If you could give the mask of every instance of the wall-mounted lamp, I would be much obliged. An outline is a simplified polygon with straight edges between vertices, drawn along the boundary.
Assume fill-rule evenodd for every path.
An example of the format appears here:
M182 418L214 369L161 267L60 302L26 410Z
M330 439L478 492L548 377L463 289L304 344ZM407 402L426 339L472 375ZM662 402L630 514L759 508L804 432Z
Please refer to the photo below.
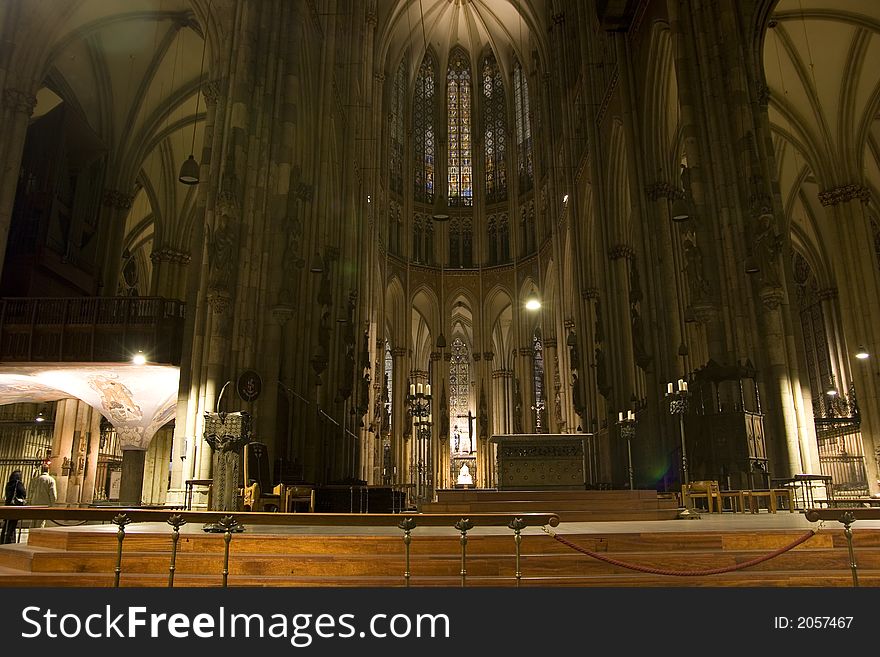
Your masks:
M745 272L748 274L754 274L759 272L760 270L757 259L752 256L746 258L744 265Z
M146 357L142 350L138 350L138 351L132 358L132 363L136 365L144 365L146 362Z
M323 273L323 261L320 254L316 251L312 258L309 271L312 273Z
M860 345L857 350L855 354L855 358L862 360L869 358L870 354L863 345Z

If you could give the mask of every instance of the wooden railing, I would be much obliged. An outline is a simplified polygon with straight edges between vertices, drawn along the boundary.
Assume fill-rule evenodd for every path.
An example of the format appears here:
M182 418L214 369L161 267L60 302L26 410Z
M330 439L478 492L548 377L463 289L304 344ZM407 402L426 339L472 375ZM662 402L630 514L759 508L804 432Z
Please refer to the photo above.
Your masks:
M460 571L461 587L467 586L467 552L468 532L477 527L506 527L512 531L514 542L515 569L512 575L518 588L521 581L521 531L527 527L559 526L559 516L553 513L536 513L496 514L488 513L462 514L441 513L435 514L403 513L392 514L340 513L285 513L194 511L113 507L99 508L68 508L29 506L0 506L0 518L7 520L44 520L91 523L110 522L117 526L117 549L114 586L119 587L126 527L132 523L148 522L168 524L171 529L171 547L168 586L173 587L180 527L189 523L204 523L204 531L224 534L225 545L222 576L223 587L227 587L229 568L229 547L234 535L244 529L245 525L332 527L396 527L401 530L404 547L404 561L403 578L405 587L410 585L410 555L411 533L416 527L450 527L459 532L461 566Z
M174 364L180 363L185 304L178 300L155 297L75 297L71 298L0 298L0 360L10 362L129 362L134 352L142 350L152 362Z

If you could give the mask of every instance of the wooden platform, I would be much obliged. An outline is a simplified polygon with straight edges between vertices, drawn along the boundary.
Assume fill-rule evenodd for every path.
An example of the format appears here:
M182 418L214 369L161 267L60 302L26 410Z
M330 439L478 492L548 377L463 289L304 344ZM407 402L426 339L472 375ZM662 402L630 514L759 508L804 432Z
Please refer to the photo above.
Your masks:
M456 490L445 489L436 491L437 501L422 505L420 510L425 513L497 513L537 511L558 513L562 522L649 520L670 520L677 517L679 510L677 502L670 496L661 496L654 490L553 490L503 491L484 489Z
M404 586L404 548L401 531L389 527L374 535L365 528L313 528L285 534L280 527L252 527L231 539L229 585L298 587L321 586ZM740 571L718 575L681 577L642 573L606 563L577 552L535 529L522 536L522 586L647 586L847 587L853 585L843 530L828 527L802 545L767 562ZM728 518L731 530L700 530L699 521L640 524L688 529L657 531L578 531L577 525L557 529L569 541L625 562L655 568L688 571L729 566L772 552L803 535L808 526L785 529L736 529L736 518ZM116 531L110 524L31 530L28 544L0 545L0 586L45 587L112 586L116 559ZM167 586L171 542L169 528L158 523L132 525L124 541L121 586ZM455 530L415 529L411 546L412 586L460 586L460 540ZM180 536L175 587L216 587L222 584L224 536L205 533L196 526L187 526ZM515 586L513 536L509 530L494 527L491 534L471 534L467 546L467 586ZM854 538L861 586L880 586L880 528L854 529Z

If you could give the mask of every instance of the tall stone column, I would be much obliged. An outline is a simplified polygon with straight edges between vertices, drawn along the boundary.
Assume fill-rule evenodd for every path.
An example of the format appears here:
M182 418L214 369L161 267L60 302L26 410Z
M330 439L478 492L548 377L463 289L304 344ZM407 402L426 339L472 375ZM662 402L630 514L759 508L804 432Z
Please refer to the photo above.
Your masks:
M848 356L860 346L864 346L870 354L869 359L853 363L850 369L861 413L861 430L868 483L871 493L880 492L880 402L880 381L878 381L876 360L880 357L880 312L875 301L880 297L880 274L877 269L873 230L867 211L867 204L870 199L870 190L857 183L851 183L822 191L818 197L825 208L833 225L840 228L834 232L836 238L833 268L839 284L839 300L842 328Z
M106 236L102 274L102 296L116 296L120 279L122 266L122 246L126 221L126 217L132 206L133 200L133 195L123 190L107 188L104 192L102 200L101 221L102 230Z
M29 91L8 87L2 91L0 110L0 165L0 272L4 263L13 206L19 178L19 171L27 134L28 123L36 104L36 97Z
M191 259L190 254L172 247L167 246L153 250L150 257L153 264L153 271L149 295L182 300L186 298L186 271Z

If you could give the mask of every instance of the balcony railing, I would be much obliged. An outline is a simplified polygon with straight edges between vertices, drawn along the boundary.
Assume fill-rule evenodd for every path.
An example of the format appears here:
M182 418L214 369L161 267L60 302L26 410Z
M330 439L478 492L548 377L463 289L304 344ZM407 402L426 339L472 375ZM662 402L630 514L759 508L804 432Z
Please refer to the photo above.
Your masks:
M126 362L140 349L151 362L179 365L186 304L181 301L156 297L75 297L71 298L0 298L0 360L7 362Z

